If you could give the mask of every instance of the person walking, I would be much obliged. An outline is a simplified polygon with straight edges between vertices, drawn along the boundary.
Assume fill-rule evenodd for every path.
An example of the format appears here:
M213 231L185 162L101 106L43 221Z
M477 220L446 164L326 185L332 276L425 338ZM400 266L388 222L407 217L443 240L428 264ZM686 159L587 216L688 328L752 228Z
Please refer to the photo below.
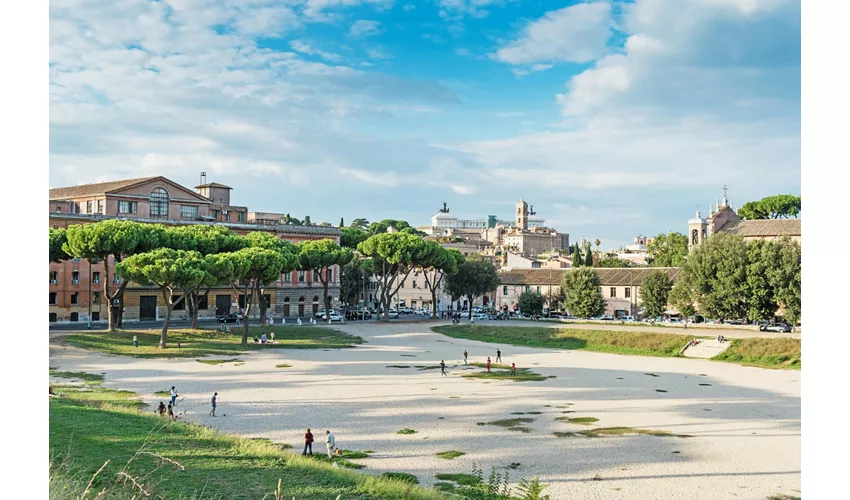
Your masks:
M516 370L515 363L512 362L511 367L511 375L514 376L516 375Z
M332 459L335 446L335 435L328 430L326 432L326 444L328 456L329 459Z
M161 417L165 415L166 408L163 402L160 402L157 411Z
M489 356L487 359L486 368L488 373L492 372L491 371L491 360Z
M499 363L501 362L501 353L500 349L497 349L497 351L496 362Z
M178 395L177 395L175 387L176 386L172 386L170 390L171 404L171 405L176 407L176 400Z
M304 436L305 442L304 450L302 455L307 455L308 448L310 456L313 454L312 449L312 444L314 440L311 430L308 427Z
M468 354L466 350L465 350L463 354L464 360L464 365L467 365L468 363Z
M171 403L169 403L167 407L167 414L170 419L174 419L173 407Z
M445 371L446 366L444 362L444 360L441 360L440 366L441 368L441 373L443 376L447 376L446 369Z
M269 335L270 335L270 339L271 343L274 343L274 340L275 336L274 331L271 331Z
M137 335L134 335L132 339L133 345L133 346L137 348L138 346L138 342Z
M215 418L215 412L217 404L217 392L215 392L211 399L211 410L208 414Z

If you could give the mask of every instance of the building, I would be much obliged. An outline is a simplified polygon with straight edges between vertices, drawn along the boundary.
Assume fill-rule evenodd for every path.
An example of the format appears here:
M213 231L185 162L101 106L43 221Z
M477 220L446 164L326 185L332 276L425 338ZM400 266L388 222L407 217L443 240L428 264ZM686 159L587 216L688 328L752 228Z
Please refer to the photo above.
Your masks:
M732 207L724 193L722 202L717 200L715 207L709 206L708 217L703 219L698 209L694 217L688 221L688 241L690 249L702 243L715 234L729 234L742 236L745 241L778 239L784 236L788 236L797 242L801 242L801 219L781 219L747 220L741 219Z
M638 316L640 312L640 287L644 279L655 270L663 270L675 281L679 276L680 268L599 268L594 270L600 279L600 287L606 302L606 313L615 317L624 316ZM557 300L565 273L572 272L572 269L516 269L500 273L501 284L497 290L495 302L497 308L505 310L517 309L519 296L525 292L537 292L548 300Z
M169 226L204 224L225 226L240 235L255 231L268 232L293 243L308 240L330 238L339 241L340 231L334 227L284 225L264 220L248 221L244 207L230 205L230 187L214 183L202 183L193 191L164 177L141 178L51 189L49 193L49 225L55 229L113 219L129 219L144 223L159 223ZM49 322L104 321L108 306L102 295L106 271L104 263L74 259L49 265ZM266 287L264 296L272 312L286 317L309 316L325 308L321 298L323 289L317 272L297 271L283 275L280 280ZM160 319L164 314L165 305L158 289L129 283L124 295L124 319L128 321ZM211 289L206 300L201 302L199 317L208 318L223 315L245 307L245 297L234 293L230 287L222 286ZM339 272L335 267L331 272L329 292L336 302L339 295ZM114 273L114 263L110 259L108 276L114 286L121 285L121 278ZM178 317L186 314L185 301L174 307ZM253 314L258 314L258 308L252 306Z
M500 244L508 250L513 250L525 256L535 257L541 254L557 250L565 250L569 248L569 235L565 234L543 227L530 227L529 222L529 216L534 213L523 199L516 204L516 219L514 227L499 235Z
M431 226L418 227L417 229L423 231L432 236L447 236L456 235L463 231L474 231L479 234L484 230L491 229L501 226L509 227L513 225L513 221L498 219L497 215L488 215L487 219L459 219L450 213L447 203L443 202L443 206L431 219ZM545 220L541 217L537 216L532 207L530 212L527 216L527 228L543 228L545 224Z

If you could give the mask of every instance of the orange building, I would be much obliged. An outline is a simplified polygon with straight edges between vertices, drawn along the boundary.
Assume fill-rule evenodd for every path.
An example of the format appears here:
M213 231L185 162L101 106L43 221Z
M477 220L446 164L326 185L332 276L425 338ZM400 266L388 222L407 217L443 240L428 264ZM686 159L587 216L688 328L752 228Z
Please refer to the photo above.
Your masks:
M254 231L269 232L292 243L310 240L329 238L339 243L340 228L328 226L301 226L247 222L247 207L230 205L230 187L215 183L203 182L193 191L161 176L50 189L50 224L54 229L112 219L130 219L145 223L159 223L171 226L198 224L221 225L241 235ZM49 264L49 322L73 322L106 321L108 306L103 296L103 280L107 278L103 262L89 262L83 258ZM310 316L324 309L321 297L323 290L317 271L297 271L280 276L280 280L263 290L271 312L287 317ZM124 295L124 321L161 319L166 309L158 288L129 283ZM199 309L199 318L212 318L245 308L245 296L234 293L228 285L211 289ZM334 298L332 304L337 303L339 294L339 269L333 268L329 293ZM122 282L114 272L114 262L108 261L112 291ZM188 316L188 311L184 301L175 307L174 317ZM252 307L252 316L259 315L259 307Z

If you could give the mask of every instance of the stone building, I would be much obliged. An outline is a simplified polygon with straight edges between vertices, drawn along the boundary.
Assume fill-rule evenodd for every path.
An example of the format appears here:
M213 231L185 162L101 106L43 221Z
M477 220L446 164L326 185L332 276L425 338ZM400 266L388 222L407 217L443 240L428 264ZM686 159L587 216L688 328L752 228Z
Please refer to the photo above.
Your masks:
M741 219L728 201L725 195L722 201L718 200L713 208L710 204L707 218L702 218L699 209L693 218L688 221L688 242L690 250L704 242L713 235L722 233L742 236L745 241L778 239L786 235L796 241L801 242L801 219L780 219L746 220Z
M248 213L242 207L230 205L230 187L214 183L203 183L193 191L163 177L148 177L51 189L49 193L49 225L55 229L113 219L129 219L144 223L158 223L170 226L205 224L225 226L239 235L254 231L268 232L293 243L308 240L330 238L339 242L340 232L336 227L301 226L247 222L245 216L240 223L238 214ZM105 321L109 306L103 296L103 282L107 274L103 262L89 262L83 258L49 264L49 322ZM263 291L271 312L285 316L309 316L325 308L321 299L323 291L318 274L310 270L287 273ZM124 295L125 321L160 319L164 313L165 305L158 289L129 283ZM211 318L245 308L245 298L226 285L210 289L207 299L200 304L199 318ZM336 267L330 271L331 285L328 290L335 304L339 300L339 273ZM121 285L121 277L114 274L114 263L110 258L108 275L113 288ZM175 307L175 317L187 314L185 301ZM258 307L252 307L253 315L258 314Z

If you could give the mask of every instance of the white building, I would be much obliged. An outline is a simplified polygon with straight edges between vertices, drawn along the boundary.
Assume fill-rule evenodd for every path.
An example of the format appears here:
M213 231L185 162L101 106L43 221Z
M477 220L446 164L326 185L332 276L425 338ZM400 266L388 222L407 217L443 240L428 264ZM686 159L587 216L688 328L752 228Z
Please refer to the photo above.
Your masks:
M501 225L501 226L510 227L514 225L515 221L511 220L499 220L496 215L491 215L486 219L459 219L452 214L444 201L443 207L431 219L431 236L446 236L452 230L476 230L481 231ZM529 229L543 228L546 220L539 216L532 210L528 215L527 220Z

